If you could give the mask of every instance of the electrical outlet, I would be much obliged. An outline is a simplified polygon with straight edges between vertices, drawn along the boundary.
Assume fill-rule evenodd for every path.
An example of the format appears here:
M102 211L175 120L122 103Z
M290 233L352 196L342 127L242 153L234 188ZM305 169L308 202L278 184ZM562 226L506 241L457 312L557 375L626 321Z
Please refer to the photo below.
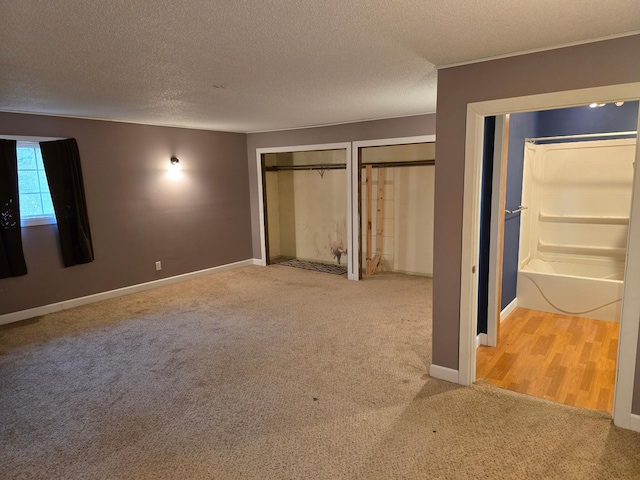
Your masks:
M156 271L160 271L162 269L161 262L162 261L156 261L155 264Z

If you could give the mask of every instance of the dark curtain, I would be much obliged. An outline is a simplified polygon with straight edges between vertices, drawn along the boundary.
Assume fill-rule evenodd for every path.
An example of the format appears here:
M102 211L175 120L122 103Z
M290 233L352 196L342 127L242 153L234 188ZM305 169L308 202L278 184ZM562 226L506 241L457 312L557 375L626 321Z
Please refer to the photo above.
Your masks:
M65 267L92 262L94 258L83 184L79 152L75 138L54 141L40 142L40 146L47 179L55 211L63 263Z
M27 270L23 252L21 233L18 186L16 141L0 139L0 278L4 278L25 275Z

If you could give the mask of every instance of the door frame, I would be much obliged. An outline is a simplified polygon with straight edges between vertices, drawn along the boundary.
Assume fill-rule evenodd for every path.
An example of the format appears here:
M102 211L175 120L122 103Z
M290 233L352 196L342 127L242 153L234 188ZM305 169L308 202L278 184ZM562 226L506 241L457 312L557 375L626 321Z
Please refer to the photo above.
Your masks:
M360 149L368 147L388 146L436 142L436 136L434 134L420 136L402 137L357 141L352 142L351 161L352 182L351 193L351 205L352 207L351 218L354 219L352 226L353 232L353 242L354 250L357 254L353 255L355 276L354 280L359 280L361 271L360 232L361 225L360 210L360 185L361 179L360 156Z
M263 185L265 180L262 162L262 155L269 153L285 153L330 150L345 150L345 161L347 169L347 183L346 187L347 199L347 245L348 253L347 258L348 278L352 279L353 273L358 271L353 269L353 248L352 209L351 200L353 196L351 191L352 185L351 179L352 175L352 146L351 142L290 146L274 147L256 148L256 160L258 192L258 203L260 234L261 258L257 263L263 266L267 266L266 247L267 243L265 223L266 218L265 213L265 194Z
M509 114L496 116L496 121L494 141L494 148L492 186L490 232L489 284L486 339L482 333L478 335L478 343L494 347L498 344L501 319L501 300L504 230L507 167L508 153L508 141L510 121Z
M640 82L626 84L612 85L576 90L485 101L467 104L465 149L464 194L463 201L459 335L458 384L469 385L475 381L476 366L478 265L479 245L479 219L484 120L487 116L580 106L595 102L610 103L618 101L639 101ZM613 421L619 427L640 431L640 415L631 414L634 387L640 318L640 172L636 169L634 181L625 273L625 277L617 362L617 371L614 396ZM636 137L636 165L640 165L640 150Z

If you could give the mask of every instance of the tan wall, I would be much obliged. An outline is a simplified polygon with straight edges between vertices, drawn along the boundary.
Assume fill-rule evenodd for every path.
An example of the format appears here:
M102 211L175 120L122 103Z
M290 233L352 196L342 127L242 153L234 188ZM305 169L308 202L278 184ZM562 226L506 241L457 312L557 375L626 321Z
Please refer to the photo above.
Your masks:
M394 271L432 276L433 270L434 196L435 184L435 167L409 167L397 169L395 179L395 210L396 214L394 220Z
M267 194L270 259L282 256L328 263L337 263L336 250L341 250L340 263L345 266L347 262L347 235L346 228L347 206L347 185L346 168L337 170L310 170L267 172ZM291 157L292 165L319 164L346 164L346 150L332 150L316 152L298 152L283 154ZM274 250L272 242L278 246L278 250Z
M434 250L433 363L441 366L458 369L460 286L462 239L462 217L466 114L467 104L474 102L634 82L640 81L640 35L617 39L440 70L438 81L438 115L437 130L438 164L436 172ZM633 412L640 413L640 356L637 364Z
M433 228L435 167L431 166L385 168L383 248L382 270L430 276L433 274ZM370 147L362 149L362 163L371 162L430 160L435 159L435 143L395 145L380 147ZM378 171L373 168L372 175L372 258L376 250ZM366 265L366 209L365 176L363 169L362 178L362 201L361 210L363 214L361 219L362 239L362 266Z

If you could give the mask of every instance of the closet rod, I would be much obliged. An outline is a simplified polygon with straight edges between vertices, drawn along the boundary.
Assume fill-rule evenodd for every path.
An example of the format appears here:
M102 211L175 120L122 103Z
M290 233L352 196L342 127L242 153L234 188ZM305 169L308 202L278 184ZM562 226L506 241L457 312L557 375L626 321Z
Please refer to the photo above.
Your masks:
M280 166L269 166L265 167L265 171L270 171L305 170L327 170L342 169L346 169L346 164L314 164L310 165L302 165Z
M534 143L542 141L548 141L570 139L595 138L603 138L615 136L626 136L637 135L637 131L626 131L622 132L611 132L605 133L583 134L572 135L558 136L540 137L526 138L525 141L530 143Z
M418 160L412 161L390 162L380 162L362 163L360 167L365 168L366 166L370 166L373 168L387 168L400 167L423 166L435 166L435 160L431 160Z
M311 170L325 170L346 169L346 165L342 164L313 164L311 165L272 166L266 166L264 171ZM423 166L431 166L435 165L435 160L429 160L402 161L394 162L379 162L363 163L361 167L371 166L373 168L387 168L400 167Z

